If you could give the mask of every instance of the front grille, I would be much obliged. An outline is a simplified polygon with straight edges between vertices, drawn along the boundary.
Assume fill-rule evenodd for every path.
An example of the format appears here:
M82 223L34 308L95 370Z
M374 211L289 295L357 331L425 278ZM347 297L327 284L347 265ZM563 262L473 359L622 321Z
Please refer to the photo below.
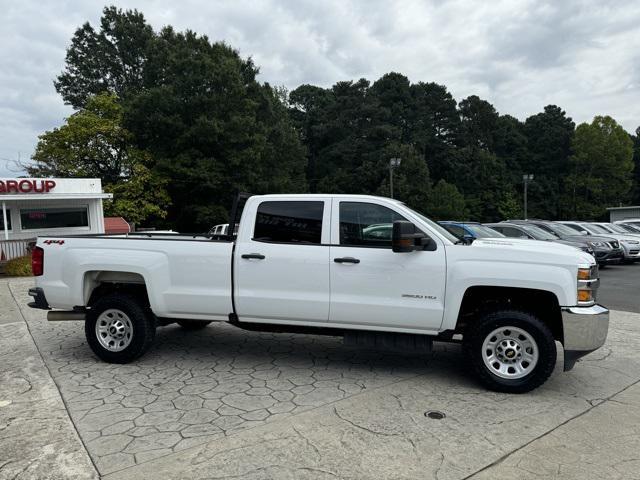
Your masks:
M613 242L609 242L612 248L616 249L619 248L619 243L616 241L611 241Z
M640 250L630 250L630 255L638 255L636 254L640 253Z

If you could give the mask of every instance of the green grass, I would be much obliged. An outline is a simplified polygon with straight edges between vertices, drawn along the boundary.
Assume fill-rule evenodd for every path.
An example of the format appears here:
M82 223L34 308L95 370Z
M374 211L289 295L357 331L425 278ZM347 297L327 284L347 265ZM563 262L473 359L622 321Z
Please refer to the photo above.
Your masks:
M10 260L6 263L4 271L5 275L10 276L17 276L21 277L32 276L31 263L31 256L27 255Z

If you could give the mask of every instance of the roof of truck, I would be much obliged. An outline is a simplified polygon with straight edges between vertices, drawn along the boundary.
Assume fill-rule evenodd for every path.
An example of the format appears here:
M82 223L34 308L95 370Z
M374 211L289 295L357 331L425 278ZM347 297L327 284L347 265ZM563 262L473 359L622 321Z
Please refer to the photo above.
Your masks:
M258 197L263 198L299 198L303 199L312 198L346 198L361 199L363 200L368 199L372 199L385 200L400 204L404 203L399 200L386 197L369 195L347 194L267 194L263 195L254 195L250 198Z

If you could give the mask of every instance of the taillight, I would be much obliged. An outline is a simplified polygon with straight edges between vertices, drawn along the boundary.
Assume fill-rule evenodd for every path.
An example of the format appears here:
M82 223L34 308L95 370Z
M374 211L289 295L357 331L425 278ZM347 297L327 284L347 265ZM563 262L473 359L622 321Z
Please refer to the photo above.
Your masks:
M40 247L36 246L32 252L32 262L31 260L32 268L32 272L34 276L40 276L43 274L44 260L44 250Z

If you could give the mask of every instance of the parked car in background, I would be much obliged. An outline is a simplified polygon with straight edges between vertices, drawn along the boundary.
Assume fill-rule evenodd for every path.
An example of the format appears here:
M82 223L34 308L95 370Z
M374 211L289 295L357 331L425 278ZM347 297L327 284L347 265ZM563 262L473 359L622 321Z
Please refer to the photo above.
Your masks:
M570 221L562 221L561 223L570 227L584 235L594 235L599 236L604 235L614 237L623 249L624 255L623 261L628 263L640 260L640 239L631 235L611 233L608 230L601 226L593 223Z
M552 233L524 221L515 221L511 222L505 222L486 224L485 225L503 234L507 237L529 239L543 241L548 241L562 244L574 247L590 254L595 257L594 249L584 240L564 240Z
M437 222L455 236L461 240L472 241L478 238L500 238L506 236L499 232L478 222L443 221Z
M610 264L618 264L624 259L624 253L623 249L615 238L607 236L597 236L593 235L588 237L580 234L574 229L560 223L556 222L541 220L527 220L526 222L534 225L555 235L563 240L570 240L585 241L590 245L594 252L596 260L601 267ZM513 222L519 222L514 220Z
M613 223L618 224L623 223L621 224L630 225L634 227L639 228L640 228L640 218L630 218L622 220L621 220L613 222Z
M598 225L603 228L612 233L617 234L632 236L640 239L640 233L632 231L631 232L627 230L621 226L610 223L604 222L593 222L594 225Z
M640 226L635 226L631 224L623 223L617 223L617 222L613 225L616 225L622 228L626 231L630 233L639 233L640 235Z

